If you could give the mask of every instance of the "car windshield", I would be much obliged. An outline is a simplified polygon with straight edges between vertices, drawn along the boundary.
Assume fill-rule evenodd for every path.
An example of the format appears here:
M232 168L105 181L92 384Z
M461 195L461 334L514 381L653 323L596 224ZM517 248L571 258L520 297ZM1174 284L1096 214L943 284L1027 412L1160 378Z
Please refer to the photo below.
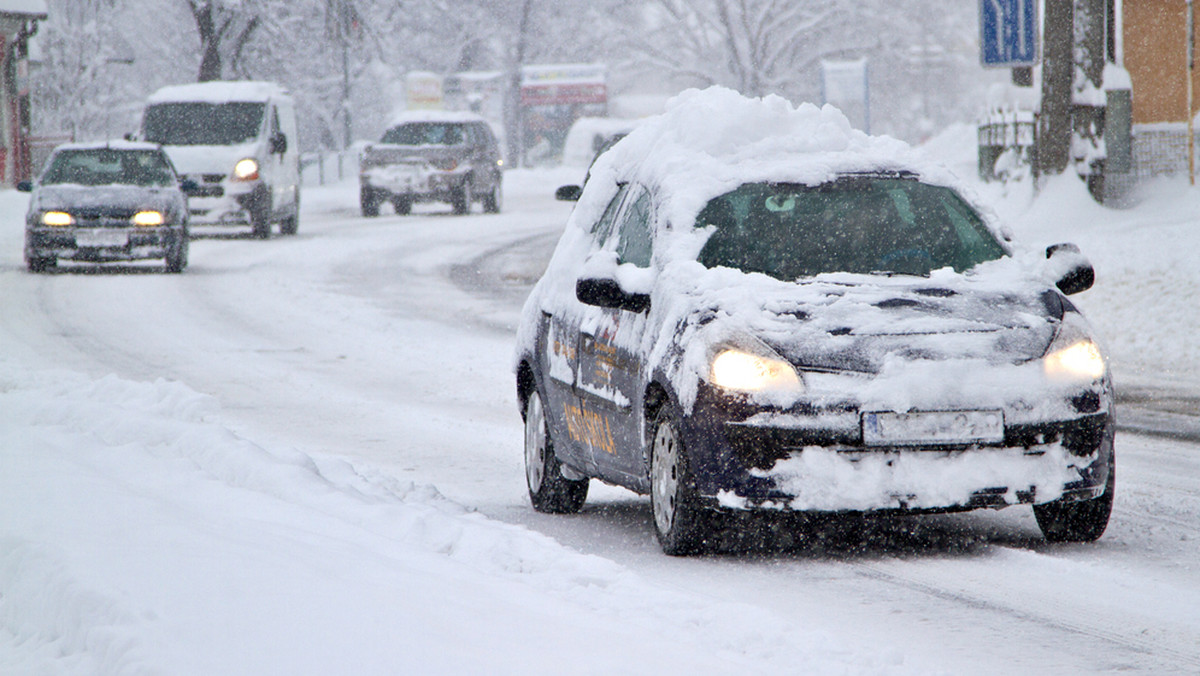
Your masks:
M196 102L180 102L151 105L145 112L143 130L146 140L165 145L231 145L246 142L256 137L261 127L265 106L263 102L232 102L218 103Z
M176 177L163 154L156 150L118 150L106 148L69 150L57 153L41 179L42 184L73 184L94 186L118 184L144 186L166 186L175 184Z
M960 273L982 262L1002 257L1007 253L983 223L979 215L951 189L925 184L914 179L854 176L816 186L760 183L746 184L709 202L696 219L697 227L715 227L698 258L705 267L729 267L748 272L760 272L787 281L830 272L928 275L931 271L949 266Z
M457 145L463 142L464 136L462 126L457 124L429 122L408 123L394 127L387 131L382 139L382 143L389 144L418 146L416 145Z

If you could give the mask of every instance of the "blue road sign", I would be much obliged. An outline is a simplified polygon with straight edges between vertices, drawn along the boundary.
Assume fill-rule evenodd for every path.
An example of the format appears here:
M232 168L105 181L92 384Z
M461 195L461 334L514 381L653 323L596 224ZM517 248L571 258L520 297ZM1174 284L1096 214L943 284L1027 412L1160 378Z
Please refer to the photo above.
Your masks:
M1038 62L1038 39L1037 0L980 0L981 50L981 61L984 66L1001 67L1032 66Z

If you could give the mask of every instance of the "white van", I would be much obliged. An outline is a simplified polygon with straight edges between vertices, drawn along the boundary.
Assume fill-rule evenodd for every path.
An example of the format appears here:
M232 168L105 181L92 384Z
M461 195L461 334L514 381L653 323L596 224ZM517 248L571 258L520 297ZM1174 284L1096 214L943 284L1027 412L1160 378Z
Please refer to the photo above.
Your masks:
M279 223L282 234L294 234L298 228L300 197L299 151L293 102L285 90L270 82L239 81L199 83L164 87L149 96L143 117L141 138L162 145L180 174L194 183L188 194L192 226L248 224L256 237L269 237L272 223Z

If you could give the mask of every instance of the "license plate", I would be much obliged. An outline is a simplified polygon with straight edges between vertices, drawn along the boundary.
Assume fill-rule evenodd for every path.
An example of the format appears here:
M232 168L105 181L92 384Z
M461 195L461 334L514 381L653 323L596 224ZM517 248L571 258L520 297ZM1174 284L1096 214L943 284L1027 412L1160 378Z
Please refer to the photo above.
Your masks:
M77 246L86 247L117 246L126 246L128 242L128 236L127 232L123 230L107 229L98 229L94 230L78 230L74 233Z
M863 444L871 446L889 445L893 446L983 444L1002 442L1004 437L1003 411L998 410L985 411L944 411L897 413L893 412L867 412L862 415Z

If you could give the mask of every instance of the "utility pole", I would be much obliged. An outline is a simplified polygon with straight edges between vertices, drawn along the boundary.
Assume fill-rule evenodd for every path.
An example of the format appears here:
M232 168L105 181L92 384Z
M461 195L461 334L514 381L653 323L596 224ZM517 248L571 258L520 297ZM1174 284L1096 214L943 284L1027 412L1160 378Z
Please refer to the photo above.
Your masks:
M1074 56L1074 0L1045 0L1043 36L1043 66L1041 112L1038 121L1035 171L1038 177L1061 174L1069 164L1072 123Z
M1193 0L1186 0L1187 43L1186 48L1186 82L1187 118L1187 147L1190 185L1195 186L1195 150L1194 127L1194 86L1193 82L1194 64L1194 11Z

